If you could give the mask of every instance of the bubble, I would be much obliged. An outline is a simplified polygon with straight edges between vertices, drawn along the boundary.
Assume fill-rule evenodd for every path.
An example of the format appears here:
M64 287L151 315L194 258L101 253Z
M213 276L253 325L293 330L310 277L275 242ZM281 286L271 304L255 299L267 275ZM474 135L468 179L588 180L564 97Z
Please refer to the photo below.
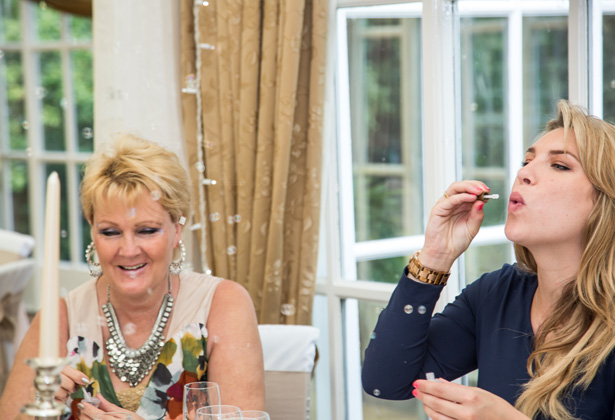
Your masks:
M45 1L41 1L39 4L41 9L44 10L48 9L47 8L47 3Z
M236 246L232 245L227 248L227 254L230 255L235 255L237 251L237 250Z
M185 78L185 83L186 89L188 89L193 90L191 89L196 89L196 78L194 74L187 74Z
M212 270L208 268L204 271L206 275L210 275L212 274Z
M62 297L64 297L68 295L68 289L67 289L63 287L59 289L59 295Z
M136 273L132 272L130 272L129 275L130 278L136 278Z
M29 128L29 122L26 120L22 121L22 124L21 124L24 130L28 130Z
M615 89L615 80L611 80L610 83L610 87L613 89ZM1 54L0 57L1 59Z
M36 97L39 99L43 99L47 94L47 89L41 86L37 86L35 90Z
M1 49L0 52L0 60L4 57L4 53Z
M373 395L377 397L378 396L380 395L380 390L378 389L374 389L373 394Z
M233 216L228 216L227 219L227 223L230 224L234 224L234 220Z
M28 157L31 157L33 153L33 151L32 147L28 147L27 149L26 147L26 153Z
M376 333L373 331L370 336L370 340L371 338L372 340L376 338Z
M291 316L295 314L296 313L296 309L294 305L292 304L282 304L281 307L281 313L285 316Z
M424 305L420 305L418 308L419 315L420 313L421 315L426 313L426 307Z
M134 208L130 208L127 212L127 217L130 219L134 218L136 215L136 208L132 207Z
M88 140L93 138L93 131L91 128L87 127L85 127L84 129L83 127L82 134L83 138L88 139Z
M220 341L220 337L218 335L214 335L212 338L212 339L214 343L218 343Z
M209 220L212 222L216 222L220 220L221 218L221 216L219 212L215 212L211 214L210 213Z
M60 237L63 238L67 238L68 236L68 232L66 230L62 229L60 232Z
M98 326L102 326L100 327L107 325L107 323L105 317L101 316L98 316L97 318L97 322Z
M473 112L477 111L478 107L477 103L472 103L470 107L471 111Z
M148 288L146 292L150 295L154 294L153 293L153 290L150 288Z
M204 172L205 168L205 167L204 163L199 161L195 163L195 166L198 172Z
M60 103L60 105L62 108L66 108L67 104L68 104L68 100L65 98L61 98Z
M76 331L78 335L85 335L86 332L87 334L88 329L87 324L84 322L78 322L76 326Z
M212 142L205 142L204 147L205 145L205 148L209 149L213 149L214 147L214 143Z
M126 336L135 334L137 329L135 324L133 323L127 323L122 329L122 333Z
M150 195L152 199L152 200L157 201L161 198L161 192L157 190L155 190L151 192Z
M240 223L241 221L241 215L237 214L234 217L234 222L236 223Z
M409 304L404 307L404 312L407 314L411 314L413 311L413 306Z

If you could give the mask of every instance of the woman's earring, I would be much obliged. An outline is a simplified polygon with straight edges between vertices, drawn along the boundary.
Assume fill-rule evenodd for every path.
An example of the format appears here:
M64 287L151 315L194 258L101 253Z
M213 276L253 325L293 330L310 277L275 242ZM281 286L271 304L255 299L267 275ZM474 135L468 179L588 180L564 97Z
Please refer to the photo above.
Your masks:
M86 249L85 254L86 261L88 265L89 272L91 277L96 278L100 277L102 274L102 270L99 263L96 263L93 258L93 255L95 251L94 242L92 241Z
M183 269L183 263L185 262L186 254L186 250L182 240L179 240L178 244L180 251L180 257L178 260L172 261L169 268L170 268L170 272L174 275L178 275Z

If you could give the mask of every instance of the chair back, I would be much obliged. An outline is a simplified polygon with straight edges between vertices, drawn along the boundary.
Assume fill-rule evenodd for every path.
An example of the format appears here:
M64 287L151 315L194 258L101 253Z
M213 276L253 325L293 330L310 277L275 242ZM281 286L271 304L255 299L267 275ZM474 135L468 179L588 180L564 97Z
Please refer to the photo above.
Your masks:
M35 240L32 236L16 232L0 229L0 264L12 262L30 256L35 244Z
M259 331L262 343L265 369L266 410L270 415L272 420L305 420L310 418L310 412L311 380L316 358L316 345L319 334L319 329L313 326L293 325L259 325Z

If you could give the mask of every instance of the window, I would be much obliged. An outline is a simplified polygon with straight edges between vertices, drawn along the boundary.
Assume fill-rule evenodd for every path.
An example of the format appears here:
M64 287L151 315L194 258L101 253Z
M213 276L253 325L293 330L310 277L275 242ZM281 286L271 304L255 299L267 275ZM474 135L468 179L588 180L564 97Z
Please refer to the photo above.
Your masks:
M422 246L424 227L432 204L447 184L456 179L481 179L502 197L485 205L485 221L473 244L457 263L442 299L442 305L483 273L500 268L503 263L515 261L513 251L504 234L508 191L522 160L523 152L553 115L558 100L579 94L570 89L573 73L568 71L570 51L583 47L571 31L592 32L595 53L590 56L592 65L601 68L600 80L574 79L578 85L600 85L602 96L586 103L601 104L605 118L615 119L615 71L611 71L615 47L595 36L595 27L569 28L569 3L561 0L494 2L466 0L447 2L435 14L428 3L389 4L384 1L340 0L333 14L335 33L331 38L335 61L330 77L331 94L335 96L330 125L324 129L337 141L326 141L322 230L314 324L321 328L321 356L316 375L316 418L380 420L394 418L427 418L416 400L393 402L374 399L361 391L360 364L378 314L386 304L410 255ZM425 71L425 63L434 62L443 51L451 51L443 76L453 87L435 98L431 95L434 79L440 88L450 86ZM602 38L611 39L615 28L615 2L601 2L602 20L597 20ZM453 110L439 119L424 113L426 101L436 102L436 109ZM429 137L435 123L450 126L453 137ZM462 380L473 384L473 374Z
M84 246L89 239L89 227L80 213L78 189L82 166L93 150L93 87L91 23L90 19L66 15L47 7L45 1L39 4L16 0L2 0L0 4L0 227L32 235L39 239L35 251L38 258L42 258L42 244L46 178L53 171L57 171L61 181L61 242L60 253L64 268L83 262ZM30 306L39 300L26 298Z

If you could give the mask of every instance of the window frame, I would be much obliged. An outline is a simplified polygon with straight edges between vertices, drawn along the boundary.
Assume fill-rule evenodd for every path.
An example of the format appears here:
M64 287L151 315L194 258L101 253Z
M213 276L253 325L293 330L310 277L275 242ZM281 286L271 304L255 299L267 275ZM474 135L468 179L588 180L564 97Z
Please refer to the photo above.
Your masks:
M7 131L0 131L0 156L3 184L1 194L0 226L4 229L14 230L14 212L10 179L10 166L5 164L10 161L26 162L28 169L28 198L30 209L30 234L37 239L33 254L36 264L35 272L24 293L26 311L35 312L39 309L44 246L44 220L46 175L45 170L47 164L60 164L66 166L66 189L68 220L68 236L70 243L70 261L59 261L61 290L70 290L82 283L87 267L83 260L84 250L81 243L82 233L79 193L80 165L85 164L91 153L78 151L77 119L74 94L74 82L71 77L72 51L93 50L93 40L78 40L69 38L70 31L69 27L70 15L59 12L61 17L60 40L48 41L37 39L36 30L37 26L36 8L41 6L37 3L19 1L19 13L21 32L21 41L0 43L0 50L16 52L20 52L22 63L25 112L25 121L29 122L26 132L27 150L11 150ZM41 105L36 93L40 78L37 54L50 51L58 52L61 60L62 82L62 94L67 103L63 108L64 141L65 151L46 151L43 142L43 126ZM4 86L0 92L0 105L3 109L0 118L8 120L7 103L5 96L6 90Z
M362 418L362 399L357 311L356 306L348 305L349 298L386 304L396 285L356 280L356 262L395 255L409 255L422 245L424 236L420 235L361 242L354 242L352 167L350 141L350 112L347 61L345 20L350 12L369 17L389 17L392 10L398 18L417 4L399 4L395 1L332 0L330 12L326 103L325 134L321 235L316 301L321 301L326 317L319 315L316 324L326 322L320 341L328 354L316 368L316 418ZM507 54L510 65L521 66L523 51L521 39L523 17L553 11L554 1L543 0L452 2L441 0L426 1L422 11L423 139L430 138L430 142L423 140L424 160L431 163L424 173L424 216L428 217L430 209L444 190L461 172L460 144L459 81L456 76L439 71L452 63L460 50L454 35L460 16L502 16L508 19ZM603 11L615 12L615 0L604 1L600 8L593 0L571 0L564 12L568 13L569 61L574 52L577 59L589 41L592 48L587 51L586 67L569 74L569 97L573 100L588 107L593 114L602 113L601 95L602 41L601 23ZM523 156L523 83L521 71L508 71L508 95L509 177L513 180ZM459 293L462 287L463 257L454 265L452 277L439 303L438 309ZM482 227L472 245L500 244L505 241L503 225ZM442 93L446 91L456 91L454 98ZM437 39L446 40L444 45L437 44ZM455 8L454 18L448 13ZM591 23L600 22L600 29ZM589 34L584 39L578 34ZM588 99L583 102L585 91Z

